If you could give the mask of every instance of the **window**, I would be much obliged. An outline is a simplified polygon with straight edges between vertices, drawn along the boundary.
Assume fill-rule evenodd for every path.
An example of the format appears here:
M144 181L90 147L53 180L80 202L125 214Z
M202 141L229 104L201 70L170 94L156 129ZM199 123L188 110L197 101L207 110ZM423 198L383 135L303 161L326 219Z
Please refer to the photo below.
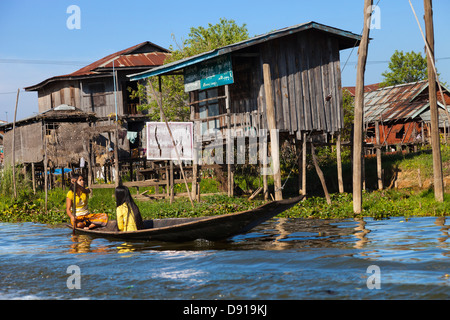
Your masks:
M107 105L106 104L105 91L105 87L103 83L96 83L94 84L90 84L89 86L89 90L91 97L91 105L93 108L103 106Z
M208 130L215 129L220 129L220 121L218 116L220 115L219 100L212 98L217 98L219 94L217 87L213 89L206 90L198 92L198 101L204 101L199 103L199 119L206 119L201 122L201 134L205 134Z

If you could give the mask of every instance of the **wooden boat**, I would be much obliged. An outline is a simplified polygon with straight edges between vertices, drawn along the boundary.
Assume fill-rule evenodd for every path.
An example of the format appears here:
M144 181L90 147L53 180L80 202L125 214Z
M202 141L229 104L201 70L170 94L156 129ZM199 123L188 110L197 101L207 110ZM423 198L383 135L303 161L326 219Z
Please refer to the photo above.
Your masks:
M107 226L91 230L75 228L75 234L82 234L97 237L125 240L136 240L157 241L178 242L191 241L197 239L204 239L214 241L226 239L233 236L247 232L256 226L292 207L304 197L300 196L295 198L271 202L251 210L228 214L209 217L185 218L177 218L144 220L145 229L134 231L128 231L124 232L116 231L116 221L112 220L108 222ZM66 226L72 228L71 224Z

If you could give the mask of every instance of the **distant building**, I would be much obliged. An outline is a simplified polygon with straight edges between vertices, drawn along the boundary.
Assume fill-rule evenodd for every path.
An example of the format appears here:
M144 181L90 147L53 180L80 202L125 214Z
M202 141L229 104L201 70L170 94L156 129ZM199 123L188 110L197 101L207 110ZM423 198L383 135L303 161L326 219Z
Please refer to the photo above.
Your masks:
M114 147L114 142L118 140L119 158L126 159L140 155L138 151L142 144L145 124L148 117L137 110L138 101L131 99L128 88L137 89L137 81L130 81L127 75L161 66L170 55L170 51L147 41L109 55L69 74L51 77L35 85L26 87L25 91L37 91L39 114L16 122L15 145L15 162L26 165L31 164L33 168L39 171L44 170L46 156L49 169L73 166L77 167L86 162L95 167L96 157L105 154L110 154L110 149ZM0 130L5 130L5 163L12 163L12 122L0 126ZM114 139L114 122L109 119L115 119L116 108L120 123L118 139ZM114 85L114 75L116 79L116 89Z
M52 77L32 86L26 87L25 91L38 91L39 114L63 104L73 106L85 112L94 112L97 117L105 117L115 112L114 86L113 79L113 64L117 75L117 83L116 94L118 115L133 115L138 113L136 106L139 101L134 101L129 98L128 87L136 88L137 83L129 80L126 76L130 74L160 66L170 54L168 50L147 41L134 46L109 55L82 68L70 74Z
M381 144L387 147L404 146L412 145L425 142L429 136L430 116L430 109L428 87L428 80L380 88L375 90L365 90L364 99L364 120L366 131L366 135L365 142L371 144L376 144L376 135L375 128L378 123ZM450 112L450 95L447 88L442 86L445 100L444 104L439 91L437 92L439 117L439 127L442 132L448 132L449 122L448 114L445 110L445 105L446 104ZM373 85L368 87L373 89Z

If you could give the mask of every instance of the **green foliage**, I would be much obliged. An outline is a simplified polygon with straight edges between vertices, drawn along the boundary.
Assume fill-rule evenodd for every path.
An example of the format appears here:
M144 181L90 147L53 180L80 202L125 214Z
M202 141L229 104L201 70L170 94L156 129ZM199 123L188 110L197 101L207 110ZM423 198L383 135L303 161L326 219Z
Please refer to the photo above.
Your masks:
M381 219L396 216L444 216L450 211L450 194L445 194L444 202L437 202L434 198L434 192L432 189L416 192L412 190L402 190L391 189L387 190L368 192L363 192L363 212L358 216L371 217L375 219ZM280 215L280 217L292 217L330 219L343 218L349 218L354 217L352 202L352 194L348 193L338 194L331 194L332 205L328 205L324 197L311 197L291 208Z
M208 29L201 26L196 28L192 27L187 39L183 42L183 47L178 50L173 52L173 59L177 60L212 50L248 39L249 37L248 31L245 24L238 26L234 20L229 20L221 18L219 23L214 25L209 22Z
M349 141L353 138L351 137L352 129L352 125L354 121L354 98L347 90L343 90L343 102L344 122L344 126L342 130L341 131L341 139L344 141Z
M188 101L188 94L184 92L184 87L183 76L179 75L161 76L161 95L159 92L159 83L156 77L150 78L145 82L138 84L138 89L135 91L129 88L131 98L139 98L140 102L139 111L147 111L152 121L160 121L160 111L157 99L162 100L162 104L165 114L169 121L184 121L189 120L190 114L190 109L186 102ZM178 48L176 50L171 45L172 56L166 59L164 63L167 64L185 58L244 40L249 37L246 25L238 26L234 20L229 20L221 18L219 23L214 25L210 23L207 28L200 26L196 28L192 27L187 38L180 46L173 37Z
M69 222L65 210L65 203L67 190L56 188L48 191L48 213L44 212L44 192L40 191L34 194L28 181L20 174L16 175L19 184L17 200L13 198L10 184L12 169L4 169L0 186L1 193L0 202L0 222L37 222L49 224L56 224ZM441 216L450 213L450 194L445 194L443 202L437 202L434 198L434 191L430 189L425 190L403 189L389 189L380 191L363 192L363 211L361 215L378 219L386 218L394 216ZM193 209L188 198L175 199L173 205L166 199L137 202L144 219L180 217L196 217L230 213L251 209L263 203L261 193L259 197L250 202L246 197L240 197L229 198L225 195L202 196L200 202L194 202L195 205ZM328 205L325 198L321 196L309 196L291 209L282 213L279 217L319 218L323 219L336 218L353 218L352 193L331 193L332 204ZM387 175L392 168L403 171L421 169L421 175L428 178L433 176L432 161L432 155L428 152L423 152L419 154L396 154L383 157L383 167ZM115 219L115 207L114 188L109 189L94 189L90 197L89 204L90 211L94 213L102 212L107 213L110 219ZM258 174L250 174L244 170L242 173L236 171L235 182L245 189L255 189L260 183ZM202 193L213 193L219 191L219 181L208 176L203 178L201 182ZM443 164L443 171L445 175L450 175L450 146L441 145L441 153ZM287 183L283 193L287 198L295 195L298 182L296 176L292 175ZM366 178L373 182L366 180L366 186L375 185L375 179L369 177L369 173L376 172L374 159L366 159ZM332 163L321 167L327 177L327 183L329 188L335 178L331 173L337 171ZM308 177L308 192L313 192L312 177L316 175L312 167ZM185 192L185 185L176 185L176 192ZM344 180L350 175L345 173L350 171L344 167ZM135 194L135 188L130 188L131 192ZM290 167L285 167L286 175Z
M421 53L417 53L413 51L405 53L401 51L396 50L391 57L390 62L388 66L389 70L382 73L384 79L380 86L389 86L406 83L414 82L427 79L428 78L427 71L427 59Z

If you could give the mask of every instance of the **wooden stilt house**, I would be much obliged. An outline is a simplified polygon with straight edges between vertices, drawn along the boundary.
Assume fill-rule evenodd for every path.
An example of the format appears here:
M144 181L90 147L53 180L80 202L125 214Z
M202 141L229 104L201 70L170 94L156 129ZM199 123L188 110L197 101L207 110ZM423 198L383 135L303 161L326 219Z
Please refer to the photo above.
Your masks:
M314 22L308 22L268 33L240 42L171 63L143 72L131 75L131 80L140 80L155 76L161 76L180 73L184 74L185 91L190 93L191 119L195 124L195 136L203 135L211 129L219 129L225 137L227 128L231 130L233 136L247 136L252 132L259 134L261 130L278 129L280 139L294 138L303 141L307 135L339 132L343 125L343 118L340 63L339 54L340 50L359 46L360 35Z

